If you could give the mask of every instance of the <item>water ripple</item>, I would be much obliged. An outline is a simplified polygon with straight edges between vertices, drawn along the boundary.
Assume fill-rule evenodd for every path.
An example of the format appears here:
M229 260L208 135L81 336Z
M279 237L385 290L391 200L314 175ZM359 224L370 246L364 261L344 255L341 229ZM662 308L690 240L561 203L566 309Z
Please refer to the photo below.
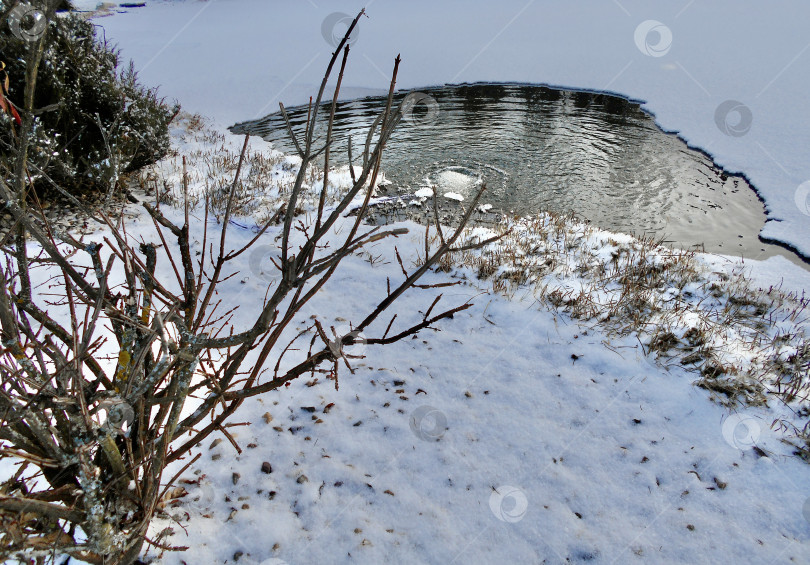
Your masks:
M428 185L470 197L481 180L489 186L484 200L497 211L531 214L543 210L574 213L605 229L640 234L652 234L683 247L704 245L706 250L749 257L764 257L781 251L757 240L765 219L763 206L744 178L727 174L702 153L690 150L680 138L662 132L638 104L615 96L553 89L539 86L476 84L423 89L436 101L438 110L430 124L404 120L389 142L383 157L383 170L401 193L411 194ZM338 103L334 128L335 142L332 161L344 165L348 138L357 154L365 142L367 128L384 108L385 98L369 98ZM292 151L281 116L274 114L262 119L233 126L232 131L260 135L283 151ZM307 107L288 109L294 130L302 131L307 118ZM407 93L397 94L398 104ZM326 126L319 127L321 138Z

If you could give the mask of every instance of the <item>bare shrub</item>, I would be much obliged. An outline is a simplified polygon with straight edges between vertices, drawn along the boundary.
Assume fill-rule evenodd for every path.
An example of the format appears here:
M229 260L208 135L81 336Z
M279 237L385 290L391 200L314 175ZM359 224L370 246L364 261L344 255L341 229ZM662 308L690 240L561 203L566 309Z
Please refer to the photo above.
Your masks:
M340 64L333 100L337 99L349 51L347 40L363 12L355 18L329 63L302 136L290 130L302 162L284 209L296 211L310 164L323 156L324 176L317 211L303 218L285 212L263 225L247 244L233 249L227 237L244 158L244 149L225 197L220 198L221 223L209 229L210 194L193 210L185 181L178 209L149 204L129 193L129 201L143 207L155 226L150 238L138 241L103 210L88 211L104 227L107 235L97 241L83 241L55 230L25 196L30 176L25 146L18 148L13 177L0 179L0 194L17 225L2 242L3 263L0 267L0 459L17 468L0 487L0 558L42 563L66 554L91 563L132 564L147 542L147 529L176 478L197 459L189 456L200 442L215 430L232 439L225 425L246 399L284 386L303 375L323 374L337 386L341 363L351 371L351 356L345 351L410 289L436 287L416 283L448 253L471 248L456 243L480 196L480 191L457 228L447 234L436 224L437 243L425 242L425 260L410 272L402 265L403 281L389 283L383 299L341 335L319 322L333 313L307 318L308 331L288 337L302 318L301 308L326 286L341 261L369 243L408 232L405 228L371 228L363 223L386 143L403 115L392 103L399 59L395 61L386 110L377 119L358 158L363 163L350 188L333 208L325 206L334 101L327 113L327 137L317 148L314 133L327 83L336 63ZM279 230L270 259L276 274L250 326L237 331L222 308L221 284L234 274L233 260L253 250L271 226ZM395 313L381 334L365 339L368 345L389 345L471 306L470 302L445 310L437 309L439 295L416 324L397 327ZM192 215L205 215L201 247L193 245ZM165 466L185 458L190 459L175 477L163 477ZM343 212L360 201L359 214L349 220ZM34 107L29 104L19 110L28 124ZM337 240L333 228L344 228Z

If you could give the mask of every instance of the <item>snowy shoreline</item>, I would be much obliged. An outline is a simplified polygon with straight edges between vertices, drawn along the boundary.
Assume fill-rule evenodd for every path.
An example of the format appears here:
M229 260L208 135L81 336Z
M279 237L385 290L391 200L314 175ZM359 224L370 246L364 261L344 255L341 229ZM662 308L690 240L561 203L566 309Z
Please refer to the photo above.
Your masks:
M766 203L768 220L761 233L763 240L784 242L806 256L810 255L810 215L799 207L803 183L810 178L810 167L802 148L810 145L810 115L796 104L810 86L810 57L802 40L802 16L810 7L786 4L775 7L727 0L707 4L686 2L681 5L635 1L592 3L585 7L513 0L500 4L494 13L485 2L410 3L406 11L390 0L378 0L369 5L345 78L342 100L379 92L387 86L387 68L397 51L404 57L397 87L412 90L435 84L473 82L509 82L541 84L623 95L641 101L663 131L678 134L691 148L700 148L728 172L745 175ZM314 90L331 47L321 35L320 22L333 11L355 14L363 3L347 2L320 7L305 3L290 5L272 1L188 2L147 2L147 6L97 20L111 40L119 42L125 56L134 59L146 83L162 85L162 94L182 100L187 110L214 117L221 128L275 111L278 101L291 105L304 103ZM649 55L656 33L640 44L633 35L644 22L661 21L670 33L671 46ZM747 130L734 130L736 115L727 115L727 124L717 123L717 111L731 100L740 100L753 116ZM187 69L179 81L176 68ZM312 21L311 29L297 25Z
M776 240L767 240L759 233L754 233L757 242L774 246L779 249L760 249L739 250L736 256L716 248L705 252L719 254L733 260L755 260L760 261L774 255L779 254L810 272L810 257L803 256L797 247L787 242ZM522 82L486 82L480 81L455 85L428 86L422 87L419 96L430 100L434 88L443 89L449 87L485 87L490 86L511 88L518 87L545 88L568 95L578 93L608 96L641 106L645 101L632 98L621 93L575 88L567 88L553 85ZM714 162L711 155L700 147L693 147L677 132L666 132L656 123L656 128L665 135L678 139L686 148L706 158L718 171L742 180L749 184L755 202L761 205L757 210L758 214L755 219L743 219L743 223L751 222L752 232L760 232L768 218L765 213L766 202L757 187L753 186L746 174L727 171ZM263 137L268 127L263 118L258 121L250 120L232 125L226 129L237 136L249 133L253 136ZM697 238L691 245L672 237L672 233L662 231L660 235L667 235L669 244L678 248L700 249L700 239L701 235L711 239L711 224L705 223L705 231L698 229ZM387 97L383 95L367 95L344 103L365 105L379 103ZM303 104L295 106L284 106L290 116L307 112L308 105ZM602 225L597 221L590 219L586 221L609 231L625 233L625 229L618 229ZM281 122L281 112L276 112L265 117ZM655 123L655 117L647 108L638 108ZM395 96L403 96L414 91L405 89L395 91ZM277 134L287 136L283 126L278 126ZM431 100L434 110L444 104ZM725 216L734 215L734 211L726 210ZM425 188L415 192L418 197L421 190L430 190ZM438 118L438 112L431 120ZM690 235L696 231L690 230ZM427 177L424 182L429 183ZM566 212L558 209L557 212Z

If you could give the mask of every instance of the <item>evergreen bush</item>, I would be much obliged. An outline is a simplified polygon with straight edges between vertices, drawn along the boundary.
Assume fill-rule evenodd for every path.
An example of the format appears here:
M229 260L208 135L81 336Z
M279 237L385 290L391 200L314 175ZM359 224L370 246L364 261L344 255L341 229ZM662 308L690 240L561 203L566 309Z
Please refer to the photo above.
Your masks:
M131 63L122 69L120 53L103 38L97 37L92 23L74 14L60 14L48 22L43 53L38 72L34 104L34 141L30 146L30 171L39 193L51 184L38 171L44 172L55 182L72 193L109 189L121 176L161 159L169 149L168 126L179 110L177 105L169 105L152 89L141 86ZM36 43L16 36L4 20L0 34L0 61L5 62L9 83L7 99L20 109L23 104L27 60ZM6 175L13 170L10 159L14 154L14 116L5 112L0 119L0 141ZM0 1L2 14L14 7Z

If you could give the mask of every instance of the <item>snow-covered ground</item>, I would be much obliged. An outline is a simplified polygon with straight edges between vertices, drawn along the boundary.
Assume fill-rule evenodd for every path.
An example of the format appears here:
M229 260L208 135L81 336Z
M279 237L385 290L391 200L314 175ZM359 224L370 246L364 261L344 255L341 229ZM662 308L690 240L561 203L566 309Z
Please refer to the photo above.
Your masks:
M635 336L623 337L603 331L596 322L576 321L537 302L530 286L518 287L510 300L485 290L489 285L463 266L450 274L430 273L423 282L433 283L466 276L469 284L408 295L397 307L400 324L418 320L438 292L457 305L473 297L476 306L416 338L383 348L355 346L354 375L343 372L338 393L329 382L295 381L290 387L247 402L237 419L251 425L230 430L243 451L241 455L221 436L201 445L202 458L182 477L187 492L170 511L176 520L156 520L151 540L167 527L174 531L161 543L190 548L183 553L164 553L160 563L242 563L268 565L311 563L582 563L804 563L810 544L806 505L810 467L789 454L770 427L774 409L743 409L730 413L692 383L697 376L675 361L665 368L644 350ZM392 249L396 244L407 266L422 246L422 227L409 223L410 235L377 243L365 253L350 257L302 314L302 324L313 314L338 328L358 319L385 293L386 280L402 277ZM234 267L242 273L223 285L224 306L259 301L268 279L248 253ZM206 145L237 151L240 140L198 137L183 132L181 121L173 132L176 148L199 159ZM633 244L630 237L597 233L586 239L608 258L614 246ZM178 183L179 156L155 169L160 178ZM129 234L149 235L150 222L143 216L128 223ZM230 245L240 246L252 232L235 230ZM252 310L242 307L236 326L248 323ZM278 183L287 183L284 160L278 162ZM708 268L725 271L731 266L716 258ZM206 179L196 178L191 189L200 190ZM250 151L269 150L257 140ZM560 282L576 285L576 276ZM371 327L369 337L385 329ZM190 169L202 168L192 157Z
M475 306L414 339L382 348L357 346L366 358L354 363L356 374L342 373L338 392L328 383L294 382L289 388L246 402L237 419L251 424L230 429L243 454L221 438L201 447L203 457L183 476L188 494L171 511L180 521L157 520L151 540L165 527L175 530L162 543L190 547L185 553L164 553L160 562L261 564L346 563L810 563L810 466L790 455L771 425L775 411L761 407L731 413L692 384L696 377L678 362L666 365L647 355L635 335L623 337L539 304L528 286L507 298L467 284L443 289L445 299L460 304L474 296ZM393 56L401 52L400 88L476 80L536 82L613 91L646 101L661 125L709 151L721 165L745 173L766 198L772 219L765 229L810 253L810 219L796 205L797 186L809 178L810 117L801 102L810 82L805 27L810 8L789 2L744 6L732 1L659 3L620 1L578 5L536 1L409 3L372 0L352 53L343 96L356 96L385 89ZM277 2L266 0L156 2L96 20L141 70L141 79L223 127L276 110L279 99L290 104L304 102L315 88L332 48L322 36L321 23L332 12L356 13L361 2ZM402 276L392 250L395 243L408 265L422 246L421 227L410 223L408 237L377 242L368 255L351 256L301 319L315 313L336 326L358 320L385 291L385 280ZM764 263L748 262L757 286L779 284L799 292L808 286L808 273L778 258ZM246 306L261 300L267 281L245 253L240 275L223 287L229 300ZM715 121L715 109L728 99L742 100L754 118L744 135L724 135ZM397 307L400 324L420 318L438 290L409 294ZM665 24L646 41L633 39L639 25L652 18ZM141 215L130 222L128 233L147 234L150 224ZM175 131L175 147L193 153L196 145ZM429 273L425 282L446 281L449 274ZM234 247L251 233L234 230ZM233 150L239 141L228 136L223 143ZM715 258L716 269L728 268L723 258Z
M189 547L184 553L163 553L161 563L241 563L271 565L323 562L393 563L577 563L697 563L706 562L805 563L808 546L808 465L795 458L769 425L784 409L773 400L770 408L747 408L732 412L709 400L711 394L692 385L698 375L678 362L647 355L636 334L624 338L593 321L573 320L562 305L558 313L537 301L531 284L513 288L511 300L490 292L472 268L462 267L449 274L431 273L424 283L464 277L469 283L443 290L446 299L458 305L472 297L476 306L416 338L383 348L356 346L355 375L343 372L338 393L329 382L295 381L290 387L247 402L237 418L250 426L230 428L243 453L218 437L200 447L203 457L184 475L180 485L188 492L169 510L175 520L155 520L151 540L169 527L174 533L161 539L164 544ZM408 266L422 247L422 227L406 223L411 232L408 237L379 242L360 255L351 256L300 317L304 325L312 314L339 328L359 319L385 292L387 277L396 282L401 275L393 250L395 243ZM251 253L234 266L241 274L222 285L224 305L242 304L235 326L245 326L269 279ZM558 262L574 244L609 262L612 250L633 244L631 237L573 228L568 240L545 250ZM173 131L174 146L189 157L189 170L205 170L206 147L236 155L239 139L186 133L180 121ZM396 307L401 324L417 320L439 290L410 295ZM179 184L179 153L156 168L159 183ZM277 166L265 176L282 186L290 180L289 160L276 155ZM544 279L561 287L587 283L574 272L574 264L557 270L570 276ZM224 183L227 172L222 177L192 176L192 191ZM711 302L707 283L686 286L695 303ZM128 223L128 233L148 237L151 223L144 216ZM714 276L734 268L727 260L706 257L707 269ZM755 262L749 264L767 287L778 278ZM802 270L797 268L784 290L800 290ZM233 230L231 246L242 245L252 232ZM258 139L250 152L270 150ZM530 234L515 233L515 238L530 243ZM265 239L271 242L278 228L272 228ZM522 257L529 264L542 255ZM371 327L370 337L385 329Z
M191 547L186 553L165 554L164 563L234 563L240 551L239 564L304 563L806 563L810 543L802 506L808 495L808 465L794 458L758 457L751 449L752 441L764 446L770 433L768 412L746 411L730 415L691 383L695 377L677 366L667 372L643 355L635 338L610 339L600 331L579 326L538 307L534 301L478 295L475 307L440 325L440 330L379 350L368 348L354 375L343 374L339 393L327 382L309 388L305 381L246 406L238 418L252 425L232 430L244 451L240 456L226 440L203 446L196 476L189 472L186 502L173 510L188 532L165 520L155 527L172 527L176 534L163 542ZM354 256L333 281L341 290L339 306L332 292L312 302L310 312L331 313L335 324L357 319L371 298L385 292L385 277L399 275L397 263L374 267ZM397 312L415 317L430 304L432 296L418 295L399 304ZM460 304L477 291L460 286L444 296ZM380 246L371 251L391 257L392 249ZM272 473L261 472L264 461L271 465ZM445 279L432 274L428 283Z

